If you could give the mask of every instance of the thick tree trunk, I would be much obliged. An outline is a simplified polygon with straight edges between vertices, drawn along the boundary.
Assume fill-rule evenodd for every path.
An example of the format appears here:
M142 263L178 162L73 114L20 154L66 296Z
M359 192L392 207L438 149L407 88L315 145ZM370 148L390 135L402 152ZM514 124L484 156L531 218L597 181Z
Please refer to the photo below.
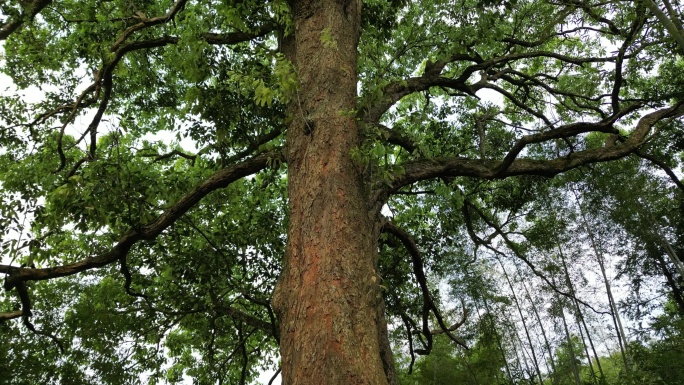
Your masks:
M381 353L382 309L379 286L374 267L377 250L375 236L377 232L368 213L359 171L351 158L351 152L359 143L359 129L352 112L356 106L356 54L360 24L360 0L296 0L290 2L294 20L294 33L283 41L283 50L296 67L301 86L290 107L291 120L287 135L288 155L289 217L288 241L283 272L274 295L274 305L279 318L283 384L387 384Z

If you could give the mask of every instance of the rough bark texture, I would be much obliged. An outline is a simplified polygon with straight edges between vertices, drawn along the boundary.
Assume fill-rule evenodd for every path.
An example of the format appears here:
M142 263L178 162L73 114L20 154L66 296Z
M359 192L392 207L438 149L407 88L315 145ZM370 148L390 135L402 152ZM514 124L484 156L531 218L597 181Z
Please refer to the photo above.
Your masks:
M353 113L356 101L356 52L360 21L360 1L356 0L291 1L295 25L294 34L283 41L283 50L297 68L301 87L290 108L291 121L288 131L289 230L284 270L274 296L274 304L280 323L283 384L387 384L380 351L379 323L383 322L381 312L380 292L374 267L376 251L373 224L367 210L359 171L351 158L351 150L359 144L358 126Z

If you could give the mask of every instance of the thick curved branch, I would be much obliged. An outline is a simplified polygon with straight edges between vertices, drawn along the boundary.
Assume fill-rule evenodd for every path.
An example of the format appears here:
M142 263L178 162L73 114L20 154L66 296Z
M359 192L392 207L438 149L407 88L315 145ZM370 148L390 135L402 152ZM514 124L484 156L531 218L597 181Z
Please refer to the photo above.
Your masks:
M406 150L409 154L413 154L418 148L418 144L412 139L408 136L394 129L381 124L377 124L376 126L382 133L388 143L398 146Z
M119 259L120 267L120 271L124 278L125 282L124 286L125 292L129 295L135 297L142 298L149 304L150 308L154 308L151 303L148 297L141 293L135 291L131 288L133 279L132 275L128 267L127 262L127 256L125 255Z
M90 143L87 155L83 158L76 162L69 172L68 172L64 180L68 179L75 174L81 165L89 161L95 160L97 145L97 129L109 103L111 98L112 84L112 71L115 65L111 66L111 70L105 72L102 85L96 85L97 92L102 88L104 88L103 96L99 106L91 122L84 133L90 133ZM58 140L58 151L60 158L60 165L58 169L59 172L65 165L66 159L61 144L65 128L68 123L65 123L62 127ZM77 111L75 109L72 115Z
M15 319L23 316L23 312L22 310L19 310L11 312L0 313L0 321Z
M415 364L415 351L413 345L411 322L408 316L403 312L401 316L406 330L409 347L409 351L411 359L409 366L408 374L412 373L414 362Z
M485 70L495 67L500 67L506 64L520 59L543 58L554 59L561 62L580 66L589 63L603 63L616 61L617 57L613 56L609 57L575 57L549 51L531 51L529 52L512 53L507 55L497 57L487 60L480 61L475 65L466 68L456 80L465 82L472 74L478 71Z
M461 157L451 157L427 159L421 159L402 164L403 172L397 173L391 183L387 186L379 186L374 195L377 202L384 202L390 194L404 187L419 181L445 177L456 177L463 176L484 179L502 179L510 176L523 175L534 175L550 177L590 163L603 162L621 158L632 153L645 143L653 125L663 119L680 117L684 115L684 102L680 102L673 106L658 110L643 116L638 122L635 128L629 137L621 143L598 148L574 152L566 156L546 160L538 159L514 158L513 154L507 161L480 159L473 159ZM583 126L592 123L577 123L577 126L569 126L585 133ZM607 126L596 126L600 130L607 130Z
M55 115L62 110L68 110L69 114L61 126L57 139L57 150L60 161L60 164L54 172L57 173L64 169L67 161L63 146L63 139L66 128L74 119L81 108L91 106L99 97L99 93L100 89L99 84L100 81L98 72L96 75L94 83L89 86L80 94L75 102L71 105L59 107L45 114L42 114L34 120L34 123L45 120ZM84 102L85 98L92 93L95 94L92 100ZM82 160L76 163L82 163L86 160Z
M117 51L120 46L136 31L156 25L165 23L173 19L178 12L183 9L188 0L177 0L165 15L149 19L141 12L137 12L137 18L140 19L140 23L133 25L124 31L110 49L113 52Z
M471 94L473 93L467 86L465 82L458 84L452 79L444 78L432 75L426 75L421 77L416 77L388 84L382 90L382 98L372 105L363 110L360 117L362 121L368 124L377 124L380 120L381 116L397 102L404 97L413 93L427 90L432 87L436 86L448 80L451 87Z
M672 18L668 17L659 7L654 0L646 0L646 4L675 41L676 41L680 54L684 55L684 30L681 26L681 22L667 0L665 2L668 12ZM676 22L679 26L675 24Z
M667 164L648 154L642 151L636 151L634 154L641 158L647 160L656 165L663 170L677 187L684 192L684 185L671 168Z
M126 29L120 36L110 49L116 56L96 74L94 83L81 93L68 118L61 128L58 139L58 152L60 159L60 165L57 170L57 172L61 171L65 166L66 160L62 145L62 141L66 126L70 123L75 116L81 102L86 95L94 90L96 94L94 99L98 99L100 90L104 89L103 96L95 115L86 130L86 133L90 132L90 139L89 154L83 159L76 163L67 175L67 178L74 175L80 166L88 160L94 160L96 153L97 129L111 98L113 72L119 62L128 51L129 53L134 44L123 45L126 39L133 33L138 30L167 22L173 19L178 12L185 6L188 0L178 0L165 15L149 19L140 13L137 15L141 22Z
M429 327L429 318L430 310L435 308L434 302L427 286L427 280L425 276L421 254L411 236L397 226L386 220L382 228L382 232L388 233L394 235L405 247L411 256L414 273L420 287L423 300L423 304L421 314L422 330L415 333L419 338L424 349L415 349L411 348L411 354L417 353L423 355L429 354L433 346L433 340L431 331ZM418 329L417 324L402 310L401 315L407 325L410 323L417 331ZM426 337L427 342L422 340L421 335ZM409 339L411 339L412 334L409 328ZM400 302L398 298L395 301Z
M611 98L611 102L613 113L617 113L620 109L620 101L619 94L624 81L623 76L623 64L627 50L640 30L641 30L647 20L641 12L636 12L637 16L630 27L630 29L624 41L619 50L616 62L615 63L615 71L613 88Z
M513 147L504 158L503 162L497 168L496 173L501 173L506 171L524 148L530 144L539 143L555 139L569 138L583 133L596 132L619 134L614 125L619 119L637 110L641 105L634 104L623 110L618 112L614 115L599 122L579 122L566 125L542 132L524 136L517 141Z
M232 183L242 178L255 173L268 167L269 161L275 158L282 158L278 150L274 150L259 155L243 162L225 168L217 172L182 197L151 223L139 229L132 229L122 236L116 244L107 252L69 264L56 267L35 269L31 268L0 265L0 273L7 274L4 286L7 291L24 282L34 280L44 280L71 275L110 264L119 260L126 255L133 245L142 240L152 240L192 208L203 198L215 190L226 187Z
M477 83L483 88L487 88L497 92L502 95L512 103L522 110L526 112L544 122L545 126L550 128L554 128L554 124L542 113L536 110L517 98L511 93L493 83L487 81L486 77L482 77L484 78Z
M64 346L58 338L51 333L36 329L30 319L32 315L32 306L28 292L27 286L25 282L19 282L16 286L16 290L21 302L21 308L22 306L21 315L22 321L26 328L35 334L50 338L58 347L63 354L64 352Z
M142 154L138 156L145 157L150 157L154 158L154 162L159 162L163 160L169 159L175 156L178 156L186 159L190 161L193 166L194 166L197 156L197 154L193 155L185 153L179 150L173 150L173 151L163 154L151 153L153 154Z
M424 302L423 315L423 333L428 340L428 351L432 344L432 336L436 334L445 334L453 341L465 348L468 348L464 341L451 333L464 324L467 316L464 306L464 316L462 320L451 326L446 325L440 312L434 301L427 285L427 279L425 275L421 253L413 239L409 234L391 222L385 221L382 231L391 234L400 240L411 256L414 274L420 286ZM429 310L431 310L436 318L441 329L439 332L430 330L428 326L428 322Z
M282 367L279 366L278 368L269 381L267 385L272 385L278 376L281 372L282 371Z
M7 39L11 34L17 30L26 22L31 20L47 6L51 3L52 0L37 0L33 1L27 1L25 6L23 5L23 12L20 14L10 18L8 21L0 25L0 41Z
M463 298L459 301L461 302L462 310L462 315L461 320L457 322L452 325L447 329L437 329L431 330L431 334L433 335L437 335L452 332L464 325L467 319L468 313Z
M17 293L20 299L22 310L22 316L25 322L32 316L32 306L28 292L28 290L25 282L20 282L16 287Z
M684 34L684 24L682 20L682 9L675 9L670 1L671 0L662 0L664 4L671 21L675 24L676 27L680 32Z
M486 60L474 56L456 55L446 61L435 63L427 63L424 75L390 83L382 88L382 98L361 111L361 120L370 124L375 124L379 122L382 115L401 99L410 94L426 90L432 87L443 87L453 89L469 95L474 95L476 91L484 86L480 84L468 84L468 79L476 72L502 66L506 64L517 60L543 57L556 60L570 64L579 65L590 63L599 63L614 62L618 57L598 57L580 58L547 51L534 51L528 52L514 53ZM449 78L438 76L445 65L457 61L468 61L477 63L464 69L462 73L456 78Z
M68 174L67 178L75 174L79 167L87 161L95 159L97 135L97 128L107 107L111 97L112 79L114 69L125 53L130 51L121 48L126 39L134 32L143 28L167 22L172 19L184 6L187 0L178 0L164 16L148 19L140 13L137 17L143 21L130 27L122 33L118 40L114 43L110 49L115 55L113 59L99 71L96 73L94 82L85 90L81 94L73 105L69 116L63 124L60 130L57 149L60 160L60 164L55 172L61 171L66 166L66 159L62 144L64 134L66 126L70 124L75 117L81 103L86 96L94 91L95 95L94 100L99 98L100 91L104 88L104 95L94 117L85 132L90 133L91 141L89 148L89 154L74 165Z

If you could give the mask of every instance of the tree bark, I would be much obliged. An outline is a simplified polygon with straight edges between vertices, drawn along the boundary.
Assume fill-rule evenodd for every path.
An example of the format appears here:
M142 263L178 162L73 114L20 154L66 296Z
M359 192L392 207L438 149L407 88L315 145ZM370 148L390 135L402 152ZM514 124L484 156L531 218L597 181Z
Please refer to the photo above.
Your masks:
M292 0L290 4L294 21L294 32L283 40L283 50L297 70L301 86L289 107L290 120L287 137L289 212L288 240L283 271L274 295L274 307L279 318L283 384L388 384L381 355L386 353L381 340L383 318L380 289L374 266L377 256L376 237L379 230L367 210L360 171L351 159L351 152L359 143L359 129L352 112L356 106L356 56L360 25L361 2L357 0Z
M671 36L677 43L677 48L682 55L684 55L684 31L681 27L681 21L680 23L676 16L671 19L665 14L653 0L647 0L646 4L651 10L660 22L666 29ZM679 29L677 24L675 23L679 23ZM667 10L670 10L669 6ZM666 5L668 4L666 0Z

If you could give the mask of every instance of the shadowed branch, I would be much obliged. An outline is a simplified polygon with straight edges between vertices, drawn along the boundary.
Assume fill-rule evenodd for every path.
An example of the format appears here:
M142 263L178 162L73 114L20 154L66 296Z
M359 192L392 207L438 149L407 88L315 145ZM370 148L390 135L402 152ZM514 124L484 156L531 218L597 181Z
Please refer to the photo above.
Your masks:
M4 286L7 291L16 287L21 283L33 280L44 280L72 275L88 270L105 266L115 262L125 256L134 244L142 240L149 240L153 239L193 207L203 198L215 190L226 187L232 183L246 176L251 175L267 167L270 161L281 156L279 152L275 150L264 153L245 161L228 167L217 172L182 197L173 205L167 209L155 220L149 224L137 229L130 230L120 238L118 242L107 252L69 264L50 268L32 268L0 265L0 273L7 274Z

